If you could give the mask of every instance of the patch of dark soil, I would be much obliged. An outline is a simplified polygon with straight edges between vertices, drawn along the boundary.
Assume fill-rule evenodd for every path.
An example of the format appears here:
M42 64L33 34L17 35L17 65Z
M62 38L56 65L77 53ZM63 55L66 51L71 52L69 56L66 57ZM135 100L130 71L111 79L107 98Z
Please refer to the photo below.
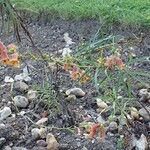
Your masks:
M32 35L36 45L44 53L55 54L60 50L64 48L65 44L63 37L67 31L75 44L70 48L74 50L83 43L81 42L89 41L101 27L101 23L95 20L70 21L66 21L62 19L56 19L45 25L37 22L33 22L29 24L29 30ZM61 112L57 114L51 115L48 116L48 121L47 126L53 126L57 128L71 128L79 125L79 123L83 121L83 117L90 115L93 121L95 121L99 114L96 112L97 106L94 97L96 97L97 93L94 87L90 83L80 87L86 91L86 96L75 101L70 102L66 101L64 96L60 97L59 101L61 105ZM35 127L35 122L39 120L42 112L47 111L47 107L48 108L44 102L38 103L40 100L39 98L32 102L31 102L29 106L23 110L28 112L25 117L17 116L13 121L13 118L7 118L4 122L5 124L9 124L8 130L0 130L0 134L8 140L5 145L10 145L9 142L13 142L13 145L18 146L22 146L32 150L37 146L35 140L31 138L31 129ZM116 150L117 135L113 134L106 136L106 140L102 143L97 140L90 140L74 134L69 133L63 130L51 130L60 144L66 144L66 149L71 150ZM43 84L43 80L47 78L45 71L43 63L26 59L27 58L23 58L25 62L22 67L27 64L31 72L32 82L27 84L32 85L36 84L41 85ZM139 45L135 45L134 50L137 56L150 56L150 49L149 36L148 32L144 33L143 39ZM134 31L121 29L118 27L110 31L110 34L119 35L128 39L137 35L139 38L139 31ZM23 71L20 69L15 69L6 67L2 67L0 71L0 84L3 85L4 83L4 77L7 75L13 77L17 74L21 73ZM74 83L69 79L68 75L63 72L59 72L60 78L60 90L67 89L79 84ZM29 53L30 51L34 52L32 48L30 43L24 35L22 37L22 42L19 46L20 52L24 57L28 56L27 52ZM10 87L5 86L0 89L0 95L2 99L6 99L6 102L2 101L0 103L0 107L8 105L8 102L12 100L11 97ZM14 36L10 33L5 36L1 36L1 40L7 44L16 42ZM142 68L146 70L150 70L149 63L144 64L137 64ZM16 114L18 110L13 106L11 106L12 112ZM12 139L12 132L16 132L16 139ZM139 133L146 133L143 130L148 130L143 127L144 129ZM133 132L138 132L138 128L134 127L135 131ZM19 94L15 91L14 92L15 94ZM56 82L54 79L53 81L55 84Z

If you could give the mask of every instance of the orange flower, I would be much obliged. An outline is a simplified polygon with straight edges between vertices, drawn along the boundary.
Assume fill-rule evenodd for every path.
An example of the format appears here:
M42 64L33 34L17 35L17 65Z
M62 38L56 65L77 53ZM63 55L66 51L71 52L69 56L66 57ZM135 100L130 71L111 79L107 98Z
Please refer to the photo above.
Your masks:
M15 67L19 67L20 66L19 57L18 53L14 53L10 55L9 59L1 61L4 63L2 64L9 65Z
M94 138L96 135L96 133L99 133L99 136L101 140L104 140L106 135L106 130L104 126L101 124L97 123L93 125L92 125L90 129L89 138Z
M90 138L94 138L94 137L96 134L97 130L100 126L100 124L95 124L91 126L89 136Z
M70 77L74 80L76 80L80 78L81 77L81 73L79 69L75 66L73 66L72 70L70 72Z
M79 80L80 83L85 83L90 80L90 77L87 75L86 75L84 71L79 68L74 64L71 64L67 63L69 64L64 64L63 68L65 71L69 71L71 79L74 80Z
M83 75L82 75L79 81L81 84L87 83L91 78L87 75L85 74Z
M64 64L63 69L66 71L68 71L72 69L72 64L66 63L68 64Z
M113 55L112 55L106 59L105 66L110 69L114 69L116 66L121 69L124 69L125 67L125 65L120 57Z
M17 52L16 53L16 49L17 47L13 44L9 45L8 48L13 48L13 52L9 57L7 49L4 44L0 41L0 59L3 64L12 66L17 67L19 67L20 63L19 60L19 56Z

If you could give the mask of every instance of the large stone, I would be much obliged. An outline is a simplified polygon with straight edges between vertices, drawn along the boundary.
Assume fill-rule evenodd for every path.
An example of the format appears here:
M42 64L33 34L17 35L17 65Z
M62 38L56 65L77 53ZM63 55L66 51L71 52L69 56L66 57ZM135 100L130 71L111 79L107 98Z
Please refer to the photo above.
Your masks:
M20 108L26 108L29 103L27 98L23 96L19 95L15 96L13 100L16 106Z

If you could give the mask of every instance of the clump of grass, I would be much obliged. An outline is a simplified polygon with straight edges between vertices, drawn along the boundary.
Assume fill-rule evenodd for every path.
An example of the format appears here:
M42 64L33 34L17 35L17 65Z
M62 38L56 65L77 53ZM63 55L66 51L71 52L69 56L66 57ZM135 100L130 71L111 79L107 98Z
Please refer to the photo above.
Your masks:
M91 77L91 80L94 84L99 94L99 97L103 100L111 103L113 109L112 113L111 118L117 113L121 113L121 116L124 116L129 111L128 106L129 106L134 103L135 97L133 90L136 89L137 84L139 83L145 87L149 88L150 86L150 82L147 82L150 77L150 72L144 70L139 68L135 67L135 63L149 62L150 57L149 56L140 58L134 58L134 57L130 51L130 49L127 53L127 57L124 53L124 46L128 47L128 43L130 46L130 41L128 40L123 40L116 36L108 36L108 37L101 39L94 38L91 42L80 47L74 55L74 63L80 68L87 74ZM141 38L140 38L133 41L138 43L141 42ZM127 44L122 44L125 43Z
M37 90L38 94L38 101L43 103L43 102L45 103L45 107L46 107L50 114L51 115L58 114L56 113L60 112L60 103L59 103L56 91L55 92L51 84L48 83L50 82L46 82L42 85L34 85L34 89Z

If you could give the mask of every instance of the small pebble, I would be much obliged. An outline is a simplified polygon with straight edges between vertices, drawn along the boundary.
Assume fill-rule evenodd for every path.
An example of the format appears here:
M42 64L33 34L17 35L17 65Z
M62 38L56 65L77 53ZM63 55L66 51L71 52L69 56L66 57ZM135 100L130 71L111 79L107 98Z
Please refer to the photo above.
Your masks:
M73 89L69 89L66 91L66 95L75 95L77 97L84 97L85 96L85 92L80 88L71 88Z
M35 143L39 146L46 147L47 145L46 141L42 140L39 140Z
M40 129L36 128L34 128L31 130L31 134L34 139L36 139L40 137Z
M2 111L1 109L0 116L0 118L1 120L5 119L12 114L12 112L10 108L8 107L4 107Z
M40 128L39 133L39 134L42 139L46 138L47 133L47 129L45 128Z
M18 81L14 83L14 89L18 91L23 92L27 91L29 88L29 86L25 83L22 81Z
M36 122L36 125L41 125L47 122L49 120L47 119L49 118L45 117L43 118L42 118Z
M98 107L100 107L102 109L106 109L108 106L105 102L98 98L96 99Z
M113 133L118 131L118 124L117 123L113 121L113 122L110 123L108 128L110 132L111 131Z
M29 90L27 94L27 97L29 101L31 101L37 98L37 91L31 90Z
M141 97L148 94L148 90L146 89L140 89L139 92L139 96L141 96Z
M13 83L14 81L14 79L9 76L5 76L4 82L9 83Z
M131 109L130 113L132 118L135 119L139 119L139 114L138 110L134 107L131 107Z

